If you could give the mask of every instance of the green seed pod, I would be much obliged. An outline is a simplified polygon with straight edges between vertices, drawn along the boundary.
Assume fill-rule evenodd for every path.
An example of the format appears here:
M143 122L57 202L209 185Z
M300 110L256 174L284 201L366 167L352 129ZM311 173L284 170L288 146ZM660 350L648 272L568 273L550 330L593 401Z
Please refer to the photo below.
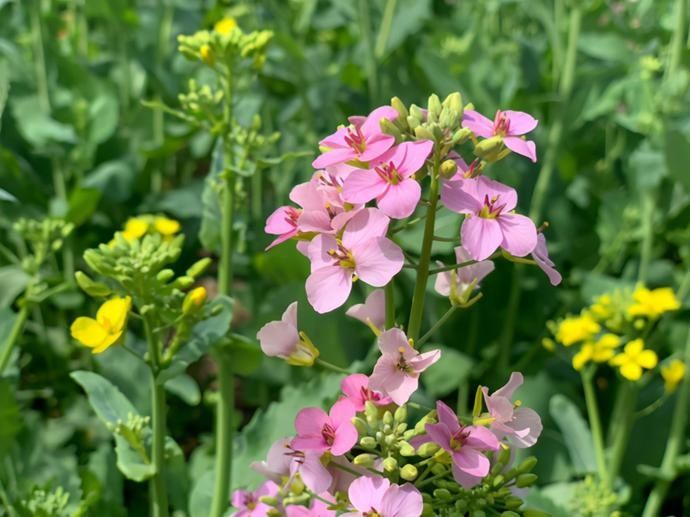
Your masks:
M408 465L404 465L400 471L400 477L407 481L412 481L416 479L418 475L418 470L415 466L411 464L406 464Z
M75 274L75 279L79 287L87 294L93 297L104 297L110 295L112 291L107 285L95 281L81 271L77 271Z
M398 464L397 460L393 457L389 456L383 460L383 465L384 471L389 472L393 472L397 470L398 468Z
M376 448L377 447L377 443L375 439L373 437L369 436L363 436L360 440L359 442L360 446L366 449L372 450Z

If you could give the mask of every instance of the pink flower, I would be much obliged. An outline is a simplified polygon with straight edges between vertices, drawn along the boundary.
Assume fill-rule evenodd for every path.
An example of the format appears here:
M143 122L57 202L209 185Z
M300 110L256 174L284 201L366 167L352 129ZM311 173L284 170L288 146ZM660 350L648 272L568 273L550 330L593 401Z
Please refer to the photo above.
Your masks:
M499 439L506 435L516 447L525 448L533 446L542 432L543 427L539 416L533 409L521 407L518 401L514 405L510 400L515 392L523 383L523 375L518 372L513 372L507 384L489 396L487 387L482 388L485 402L490 416L493 420L489 427Z
M380 289L376 289L368 296L363 304L357 304L352 306L346 311L346 315L361 321L374 329L380 330L384 328L385 324L385 292Z
M293 449L290 445L290 453L293 459L290 468L291 476L295 476L299 474L300 478L309 489L316 493L327 491L333 484L333 477L332 473L324 464L322 460L322 452L317 450L306 450L302 451Z
M384 118L394 120L398 115L397 111L389 106L383 106L374 110L364 119L359 117L349 119L354 122L349 127L343 127L321 141L319 146L328 149L313 161L312 166L317 169L340 164L354 160L366 162L377 158L395 144L395 137L381 133L380 120Z
M327 509L329 505L318 499L314 499L310 507L294 505L290 505L285 508L285 513L286 517L336 517L336 511ZM329 494L325 493L320 495L320 497L325 498L329 500L333 500L333 497ZM336 504L334 500L332 504Z
M537 244L531 255L537 264L547 276L552 286L555 286L561 283L562 279L561 275L555 268L555 264L549 257L545 236L540 232L537 237Z
M410 216L414 211L421 197L421 185L412 177L415 172L422 168L433 147L433 142L428 140L403 143L388 150L371 163L369 170L354 170L345 180L343 190L343 196L346 201L353 203L365 203L373 199L377 199L377 204L383 213L394 219L401 219Z
M537 120L527 113L516 111L497 111L493 122L488 118L473 110L465 110L462 123L463 127L469 128L472 132L481 137L488 138L495 136L501 137L503 142L507 148L536 162L537 160L535 142L524 140L521 136L535 129L538 124Z
M332 407L328 414L321 409L315 407L302 409L298 414L295 421L295 427L297 431L297 436L291 443L292 447L299 450L314 450L322 453L328 451L335 456L340 456L350 451L357 441L358 433L352 421L356 413L354 405L348 399L340 399Z
M315 184L314 180L294 186L290 193L290 199L299 206L299 208L288 206L278 207L268 218L266 222L265 229L266 233L279 236L265 249L269 249L296 236L301 231L308 231L300 228L299 220L306 214L325 212L325 198L323 193L318 190L316 182ZM316 215L311 215L310 218L316 218ZM326 214L327 221L330 221Z
M459 299L464 298L467 290L475 287L490 273L495 269L494 263L489 260L484 260L476 263L458 268L454 274L450 271L442 272L437 275L434 287L437 293L443 296L451 296L453 290L455 294ZM457 264L471 261L472 259L467 250L461 246L457 246L455 250ZM454 289L452 289L453 279L455 283ZM439 266L444 266L440 262Z
M299 366L311 366L320 353L304 332L297 331L297 314L298 302L292 302L284 312L280 321L273 321L264 325L257 334L257 338L264 353L268 356L285 359L288 364Z
M377 476L363 476L352 482L348 491L350 502L356 511L345 513L342 517L366 517L372 515L376 515L380 517L419 517L423 509L423 502L421 493L412 485L408 483L401 486L391 483L388 479Z
M451 455L453 463L452 469L455 480L465 488L471 488L479 483L490 472L490 462L484 452L498 450L500 446L499 441L493 433L484 427L478 426L464 426L460 424L456 415L448 406L441 401L437 401L438 424L426 424L425 429L429 438Z
M292 438L284 438L276 441L269 450L265 461L251 463L250 468L270 480L280 484L290 476L292 463L296 460L292 454L293 450L289 446Z
M232 495L232 505L240 511L233 513L234 517L264 517L268 515L268 511L272 508L259 500L264 496L275 496L278 492L280 487L270 480L265 482L255 491L235 490Z
M446 207L456 212L468 214L461 228L462 243L472 258L479 261L487 258L500 246L514 256L523 257L532 252L537 244L537 231L535 225L528 217L513 213L517 203L517 195L516 190L480 175L477 179L458 180L444 183L442 193L442 200Z
M336 309L345 303L352 289L353 277L357 278L374 287L383 287L402 269L404 261L402 250L394 243L385 237L390 219L372 207L358 211L347 223L340 239L332 235L322 234L315 237L308 247L308 255L311 261L311 273L306 282L307 297L310 303L318 313L324 313Z
M424 353L420 353L411 347L404 332L396 327L381 333L378 343L382 354L375 366L368 385L370 389L377 390L389 396L398 406L407 402L411 396L418 388L419 376L422 372L439 360L441 354L440 350L435 350Z
M391 398L369 388L369 378L363 374L352 374L341 380L341 389L344 394L346 399L352 402L357 412L360 412L364 410L366 402L370 401L378 406L384 406L392 403Z

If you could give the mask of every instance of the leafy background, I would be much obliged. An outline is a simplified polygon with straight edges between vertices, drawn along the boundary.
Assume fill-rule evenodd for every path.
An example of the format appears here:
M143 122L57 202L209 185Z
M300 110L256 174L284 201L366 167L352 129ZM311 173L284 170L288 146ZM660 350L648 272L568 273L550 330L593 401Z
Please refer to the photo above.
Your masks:
M273 29L275 36L257 86L243 91L236 110L245 124L260 113L265 129L282 133L271 155L306 150L308 155L259 166L247 180L237 229L241 235L232 328L251 340L264 322L277 318L292 299L299 299L301 323L327 360L343 366L366 357L373 344L368 329L345 319L342 310L317 319L305 300L303 284L308 264L289 244L264 253L269 238L262 231L266 215L285 201L292 184L308 179L316 142L351 114L364 113L395 95L421 105L432 91L442 96L456 90L487 115L501 107L529 111L541 121L534 135L542 162L535 165L512 156L495 167L495 176L519 187L521 207L526 213L549 151L554 170L541 201L552 257L564 274L564 285L552 289L538 271L501 263L485 282L483 301L454 318L433 341L443 344L445 358L425 377L425 396L471 399L475 384L502 385L511 366L523 370L529 378L521 399L540 413L547 427L536 451L541 488L532 492L531 502L558 515L569 515L564 503L575 481L595 469L577 374L541 347L547 321L580 307L606 288L635 284L644 235L652 235L648 284L676 286L690 263L690 124L686 40L681 41L681 67L669 77L675 1L668 0L575 1L557 0L493 0L466 2L449 0L345 1L308 0L233 2L166 0L0 0L0 239L4 250L17 246L10 224L20 217L61 216L78 227L57 263L69 282L84 250L109 240L131 215L162 212L181 221L187 237L179 271L206 254L197 234L218 226L217 215L204 192L206 175L213 171L213 139L184 123L142 106L142 101L162 101L174 107L187 79L204 73L176 52L175 36L209 26L225 15L235 16L243 29ZM93 412L72 372L83 369L101 373L143 414L148 413L146 390L140 385L145 366L119 349L94 358L69 339L68 325L77 315L93 313L95 307L74 285L35 310L21 342L22 352L8 379L0 381L0 500L25 497L34 487L62 487L71 494L69 511L95 515L145 515L145 487L124 480L118 471L109 433ZM238 428L234 480L243 485L257 480L246 465L262 456L270 442L291 428L295 411L305 404L320 404L336 396L338 379L330 375L315 376L264 357L237 366ZM203 516L208 500L215 379L213 362L202 358L167 388L172 393L170 431L185 458L173 506L193 516ZM659 465L673 402L669 400L659 411L636 422L623 474L632 488L628 511L638 513L651 480L637 470L637 464ZM25 278L4 254L0 255L0 338L8 335ZM655 347L666 352L681 349L688 327L687 310L664 322ZM573 10L582 13L571 89L562 87ZM676 480L665 511L679 515L689 510L690 478ZM596 379L606 416L612 397L613 376L604 372ZM427 319L439 318L448 303L429 290ZM409 307L413 280L400 281L398 305ZM660 380L644 388L641 401L653 401L662 389ZM436 255L451 260L452 244L437 242ZM458 220L442 220L444 236L457 233ZM414 250L420 235L406 234L402 245ZM385 31L385 9L391 9L390 31ZM496 360L508 348L509 365ZM213 277L203 280L213 290ZM367 293L356 291L353 302Z

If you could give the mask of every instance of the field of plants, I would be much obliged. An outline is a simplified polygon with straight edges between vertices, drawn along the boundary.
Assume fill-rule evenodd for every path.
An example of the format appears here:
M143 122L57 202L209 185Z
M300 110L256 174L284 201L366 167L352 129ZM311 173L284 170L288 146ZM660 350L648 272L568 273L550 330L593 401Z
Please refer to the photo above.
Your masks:
M690 7L688 0L0 0L0 517L262 517L449 517L690 516L690 206Z

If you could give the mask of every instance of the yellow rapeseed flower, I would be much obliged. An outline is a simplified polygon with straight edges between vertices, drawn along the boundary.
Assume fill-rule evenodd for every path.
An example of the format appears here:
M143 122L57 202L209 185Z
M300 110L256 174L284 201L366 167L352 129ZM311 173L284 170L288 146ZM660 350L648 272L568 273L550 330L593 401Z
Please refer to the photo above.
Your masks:
M125 330L128 314L131 308L131 297L115 297L103 303L97 312L96 319L88 317L78 317L70 327L72 337L85 346L90 347L95 355L101 353L119 340Z
M610 333L602 335L596 342L587 342L583 344L579 352L573 357L572 362L573 368L579 371L583 369L585 365L591 361L599 363L608 361L615 356L615 350L619 345L621 340L620 336Z
M146 234L149 228L149 222L148 218L142 217L135 217L127 220L122 235L127 241L131 241L140 238Z
M238 27L237 21L232 17L226 17L218 21L214 26L214 31L224 36L228 34Z
M621 375L625 378L631 381L636 381L640 379L644 369L653 369L657 364L658 358L655 352L648 349L644 349L644 343L642 339L635 339L626 344L623 352L610 359L609 364L613 366L619 367Z
M155 218L153 224L156 231L165 237L171 237L180 231L181 227L180 223L176 220L161 216Z
M665 312L677 310L680 308L680 304L675 294L671 288L665 287L651 290L641 285L633 291L633 303L628 307L627 312L630 317L640 317L657 318Z
M555 336L557 341L567 347L581 341L587 341L594 337L601 329L600 325L588 313L584 313L578 316L569 316L562 320L558 325Z
M191 290L187 294L183 302L182 310L184 315L190 314L200 307L205 301L207 297L207 290L202 286Z
M679 384L684 378L686 370L686 365L681 359L673 359L668 364L661 367L661 374L665 382L665 391L672 394L677 388Z

